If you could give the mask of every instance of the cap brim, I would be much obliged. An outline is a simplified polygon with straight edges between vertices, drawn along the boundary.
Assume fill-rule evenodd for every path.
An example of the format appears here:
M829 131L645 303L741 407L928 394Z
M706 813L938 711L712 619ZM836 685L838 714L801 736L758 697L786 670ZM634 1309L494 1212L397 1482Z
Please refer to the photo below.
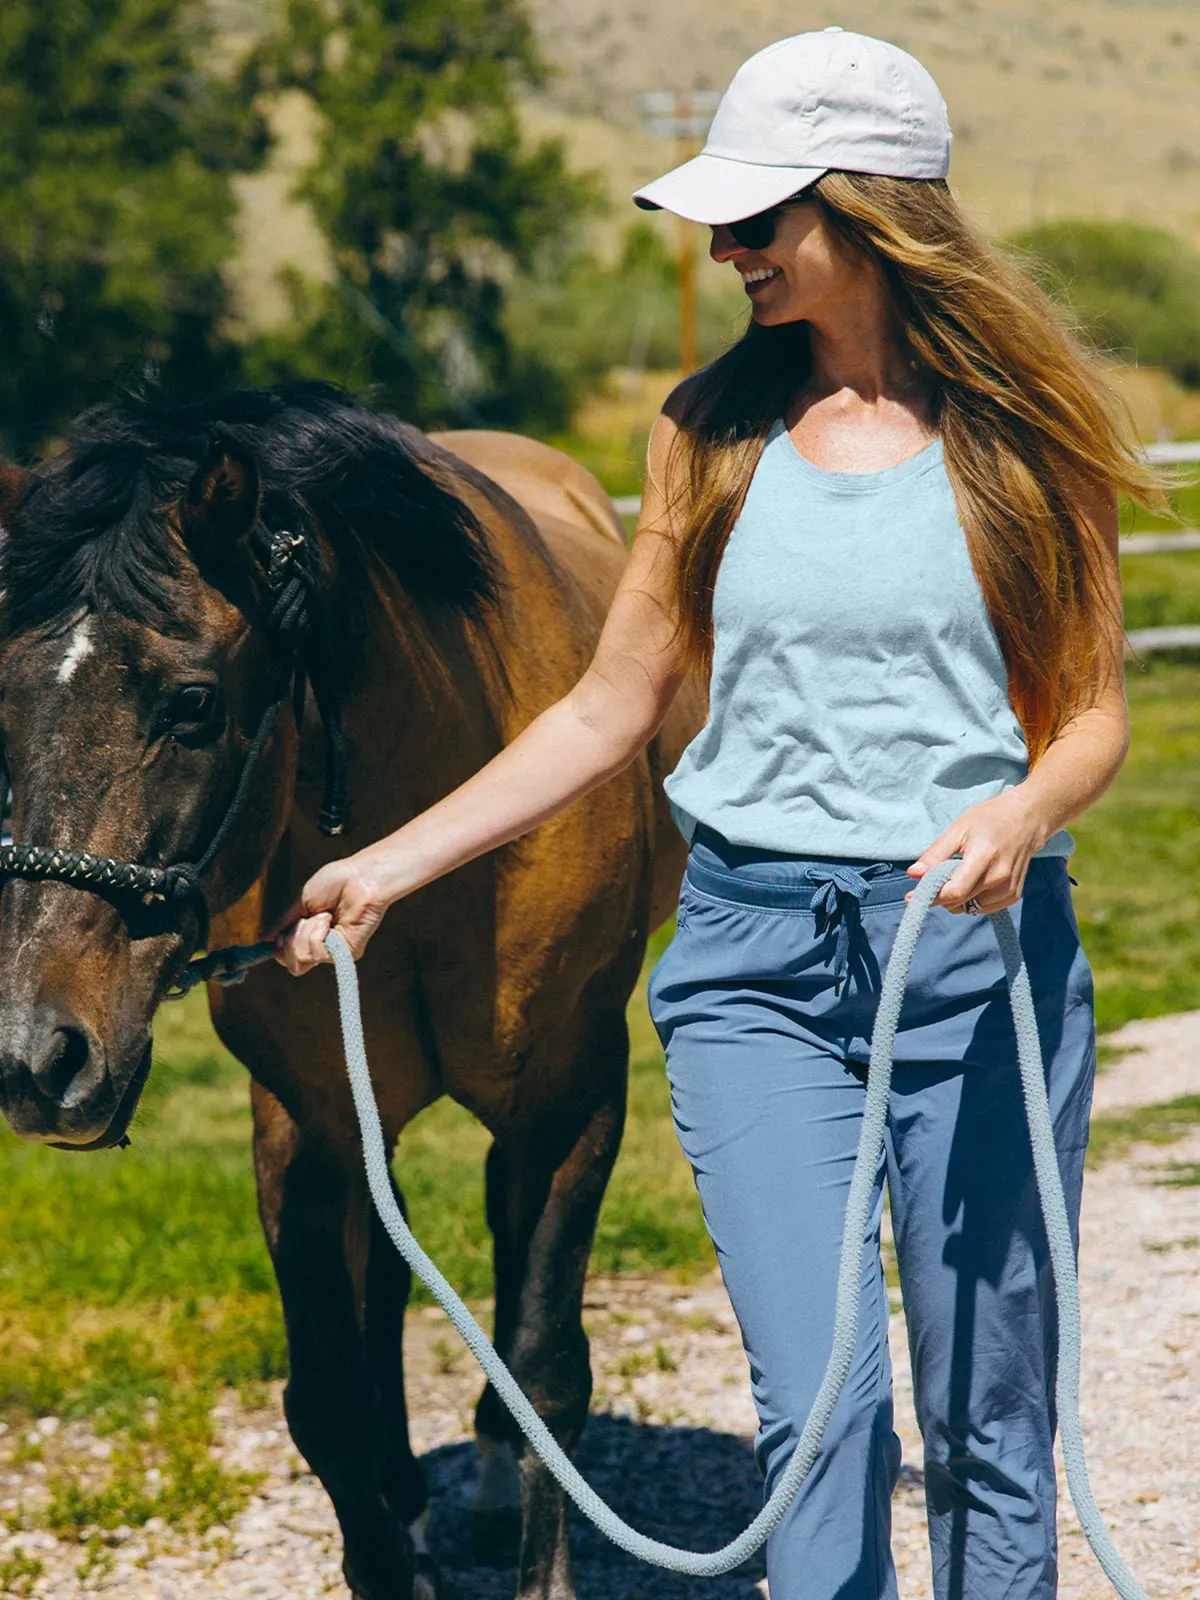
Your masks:
M780 203L823 175L827 168L791 167L757 165L702 153L635 192L632 200L643 209L665 209L690 220L714 226L739 220Z

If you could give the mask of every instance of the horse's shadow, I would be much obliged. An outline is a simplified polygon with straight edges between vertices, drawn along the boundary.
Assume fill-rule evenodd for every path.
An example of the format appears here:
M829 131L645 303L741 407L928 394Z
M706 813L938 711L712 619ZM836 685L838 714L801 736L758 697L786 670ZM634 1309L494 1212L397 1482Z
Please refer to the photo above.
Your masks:
M582 1474L619 1515L644 1534L687 1548L711 1551L728 1543L749 1523L762 1505L762 1482L747 1440L697 1427L646 1426L605 1414L591 1415L576 1462ZM606 1539L572 1504L569 1509L572 1562L579 1600L719 1600L762 1600L757 1584L766 1575L762 1550L731 1574L707 1579L684 1577L640 1562ZM472 1564L469 1500L479 1466L474 1445L463 1443L434 1449L422 1458L432 1495L428 1534L431 1552L440 1564L454 1600L509 1600L515 1590L515 1568L487 1568Z

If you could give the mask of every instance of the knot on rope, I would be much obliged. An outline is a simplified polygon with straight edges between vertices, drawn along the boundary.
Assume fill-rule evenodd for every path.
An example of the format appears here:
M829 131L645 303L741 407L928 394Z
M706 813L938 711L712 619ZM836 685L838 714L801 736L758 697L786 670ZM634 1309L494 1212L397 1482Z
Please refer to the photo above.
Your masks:
M273 957L275 948L274 941L262 941L251 945L238 945L220 948L190 962L166 992L164 998L181 999L199 984L212 981L227 987L242 982L249 970Z
M203 898L198 867L191 863L176 863L162 870L162 884L158 891L164 899L175 905L181 905L190 900Z
M267 536L267 586L272 598L266 617L267 628L274 636L290 641L298 641L312 631L313 621L308 602L317 587L317 577L312 568L308 542L303 535L281 530Z

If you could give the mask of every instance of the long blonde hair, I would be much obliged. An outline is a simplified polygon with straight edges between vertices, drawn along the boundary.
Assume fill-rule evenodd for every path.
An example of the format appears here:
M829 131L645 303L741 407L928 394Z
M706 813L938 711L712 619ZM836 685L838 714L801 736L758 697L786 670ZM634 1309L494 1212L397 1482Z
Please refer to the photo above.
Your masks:
M1088 509L1106 487L1169 516L1165 476L1147 466L1126 409L1066 313L1051 303L1029 274L984 239L966 218L943 180L913 180L831 170L812 192L823 220L839 242L878 265L913 360L933 381L933 414L973 566L1008 669L1010 700L1025 733L1030 769L1099 685L1111 659L1097 622L1114 608L1106 550ZM807 323L751 325L740 340L695 377L684 391L675 445L668 460L669 499L681 508L674 570L677 631L687 659L710 673L712 660L712 593L719 563L769 431L807 381L810 365Z

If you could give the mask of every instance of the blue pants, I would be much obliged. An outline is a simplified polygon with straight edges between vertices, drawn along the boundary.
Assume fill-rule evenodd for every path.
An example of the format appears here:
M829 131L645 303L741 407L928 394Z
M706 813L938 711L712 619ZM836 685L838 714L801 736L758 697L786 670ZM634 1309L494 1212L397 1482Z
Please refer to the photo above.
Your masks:
M1057 1332L1051 1269L1032 1165L1004 967L990 919L932 907L918 941L897 1032L885 1160L877 1177L853 1368L810 1476L766 1549L771 1600L896 1600L889 1505L901 1459L893 1424L887 1294L878 1250L885 1166L921 1431L935 1593L939 1600L1051 1600L1057 1585L1054 1377ZM759 1425L754 1448L768 1495L782 1474L815 1397L831 1347L835 1285L846 1201L858 1138L871 1035L884 973L912 879L899 864L765 854L735 846L702 825L690 849L675 937L650 974L648 1004L666 1055L676 1130L689 1161L749 1362ZM1065 859L1032 860L1020 903L1010 908L1031 979L1064 1188L1076 1238L1095 1059L1092 975L1078 936Z

